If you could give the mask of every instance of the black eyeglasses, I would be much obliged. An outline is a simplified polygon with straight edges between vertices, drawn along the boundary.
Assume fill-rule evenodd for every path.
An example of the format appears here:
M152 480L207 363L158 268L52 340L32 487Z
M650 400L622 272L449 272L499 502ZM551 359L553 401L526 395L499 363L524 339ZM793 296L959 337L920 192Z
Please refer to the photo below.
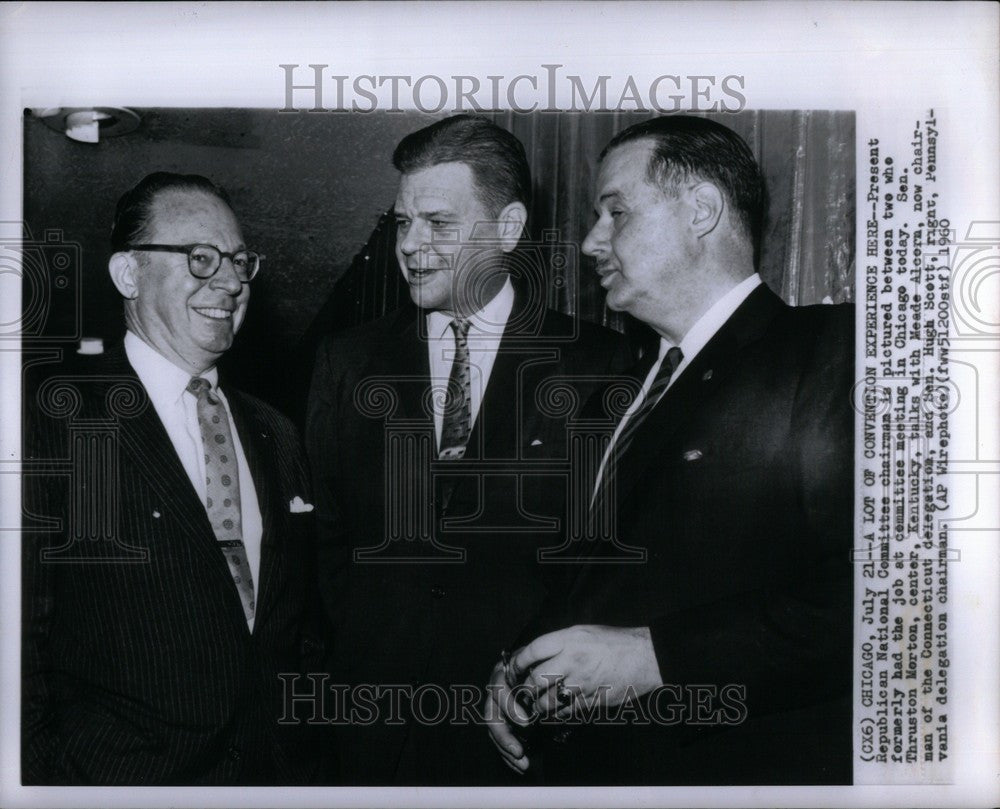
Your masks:
M231 254L221 251L213 245L203 244L179 245L138 244L124 246L129 250L182 253L187 255L189 271L195 277L201 279L211 278L219 270L223 258L229 258L233 263L238 279L243 283L249 283L259 272L262 256L253 251L243 250Z

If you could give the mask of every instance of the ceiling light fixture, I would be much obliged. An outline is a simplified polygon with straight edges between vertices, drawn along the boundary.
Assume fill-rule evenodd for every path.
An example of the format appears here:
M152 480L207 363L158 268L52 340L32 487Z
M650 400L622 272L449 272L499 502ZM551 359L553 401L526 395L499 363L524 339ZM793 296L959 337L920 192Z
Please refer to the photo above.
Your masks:
M31 112L52 129L62 133L72 140L87 143L97 143L100 139L122 135L134 131L139 125L141 119L135 111L125 108L103 107L91 108L58 108L36 109Z

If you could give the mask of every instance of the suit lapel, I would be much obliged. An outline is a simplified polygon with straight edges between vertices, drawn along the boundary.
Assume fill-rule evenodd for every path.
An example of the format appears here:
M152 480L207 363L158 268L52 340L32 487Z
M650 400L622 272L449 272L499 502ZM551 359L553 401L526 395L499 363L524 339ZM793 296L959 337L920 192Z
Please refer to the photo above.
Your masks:
M150 403L144 412L136 417L123 419L119 423L119 447L124 461L138 470L171 510L175 519L179 520L187 535L194 538L213 533L203 506L196 493L156 412ZM213 544L196 541L198 548L210 549L219 555L212 535Z
M542 314L530 310L526 304L530 297L515 286L515 298L498 349L469 442L472 457L487 457L492 458L509 457L517 451L518 419L522 420L521 427L528 427L523 422L526 416L521 410L520 391L524 389L518 385L527 381L521 375L525 368L526 351L519 350L520 341L540 336L543 328Z
M466 458L498 457L496 451L504 436L514 435L517 408L510 395L517 390L517 375L522 357L518 352L511 350L513 340L506 330L501 339L491 372L469 440Z
M463 461L451 462L456 473L460 471L465 460L474 460L486 457L507 457L515 449L512 444L517 434L518 405L511 396L517 391L517 376L524 360L523 352L517 351L518 339L539 334L539 320L545 312L531 312L525 303L530 299L515 287L515 298L469 439ZM390 356L384 359L384 367L398 382L394 386L400 397L400 415L407 420L433 422L425 407L431 383L428 349L424 312L414 307L405 307L392 327L398 337ZM467 476L449 477L443 493L444 502L449 501L457 489L468 483Z
M636 432L627 452L620 462L617 471L617 501L621 509L649 466L662 460L664 446L700 407L707 398L723 384L739 360L740 352L762 335L776 314L785 306L776 295L763 285L755 289L682 372Z
M118 421L118 445L122 464L128 469L134 469L160 498L163 508L169 509L171 518L179 524L181 541L188 541L210 569L215 568L223 582L231 583L231 578L224 559L217 546L214 534L203 505L199 499L164 427L152 403L147 401L146 406L134 417L121 417ZM109 376L126 377L141 385L137 375L128 362L122 346L108 351L103 370Z
M408 306L402 309L391 328L395 337L390 343L389 355L378 360L379 374L384 368L388 373L390 386L396 390L399 396L400 412L396 417L412 421L427 421L431 419L425 407L430 386L430 367L426 329L421 313L416 307Z

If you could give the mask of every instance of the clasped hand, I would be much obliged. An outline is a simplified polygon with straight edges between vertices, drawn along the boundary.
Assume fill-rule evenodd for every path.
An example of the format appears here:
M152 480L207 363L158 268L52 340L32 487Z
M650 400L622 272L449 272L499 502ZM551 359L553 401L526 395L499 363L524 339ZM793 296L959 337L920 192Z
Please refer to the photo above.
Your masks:
M540 717L552 716L560 720L572 717L575 703L580 702L589 709L599 705L613 706L651 691L662 683L648 627L625 628L594 625L577 625L540 636L516 652L507 667L501 662L494 667L487 690L486 721L491 738L506 763L518 773L525 773L531 765L525 748L514 727L525 727Z

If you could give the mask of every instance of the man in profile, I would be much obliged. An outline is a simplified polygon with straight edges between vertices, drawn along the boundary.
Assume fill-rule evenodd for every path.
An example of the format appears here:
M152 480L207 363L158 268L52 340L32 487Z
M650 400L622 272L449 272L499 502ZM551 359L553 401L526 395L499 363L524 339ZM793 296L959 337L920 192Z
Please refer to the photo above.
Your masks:
M518 251L530 205L531 181L523 146L513 135L483 118L462 115L440 121L403 138L392 158L401 175L395 206L397 230L396 255L413 303L379 320L328 339L318 352L307 419L307 440L317 493L321 593L333 626L330 686L350 688L348 704L363 710L341 718L341 760L345 782L365 784L495 784L509 778L486 741L479 721L483 682L491 661L540 605L545 589L538 551L561 544L566 481L567 415L551 405L552 386L581 403L598 380L622 366L625 355L617 335L545 308L547 277Z
M27 784L218 785L308 783L319 754L295 721L283 725L282 674L303 670L303 652L318 642L303 631L310 586L306 574L313 535L305 462L293 426L272 408L223 382L216 367L242 324L260 259L246 244L226 194L203 176L159 173L149 175L119 200L112 232L111 279L124 300L126 338L82 374L49 376L26 411L25 460L60 462L69 456L73 472L25 475L21 778Z
M729 128L705 118L669 116L634 125L617 135L603 151L594 204L597 220L582 247L595 261L609 307L630 313L660 334L660 352L639 372L644 386L620 420L587 493L592 521L610 525L615 540L645 552L645 565L586 564L602 543L580 548L580 568L555 595L539 621L554 631L538 633L493 674L499 720L489 728L507 764L523 773L542 760L547 783L660 784L851 783L853 409L853 306L788 307L763 284L754 267L767 200L760 171L747 145ZM530 723L533 715L569 721L562 744L544 744L549 732L534 733L539 744L529 750L518 727ZM530 707L509 697L519 684L538 697Z

